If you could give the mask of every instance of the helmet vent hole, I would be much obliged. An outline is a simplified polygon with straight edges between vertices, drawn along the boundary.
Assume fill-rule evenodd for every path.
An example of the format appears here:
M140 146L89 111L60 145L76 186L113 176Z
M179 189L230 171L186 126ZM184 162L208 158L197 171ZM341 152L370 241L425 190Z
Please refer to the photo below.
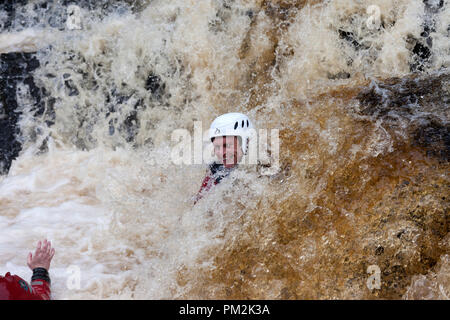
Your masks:
M244 125L244 120L242 120L241 126L243 129Z
M247 119L247 127L249 127L249 121Z
M236 122L234 126L235 131L236 130L238 126L238 122Z

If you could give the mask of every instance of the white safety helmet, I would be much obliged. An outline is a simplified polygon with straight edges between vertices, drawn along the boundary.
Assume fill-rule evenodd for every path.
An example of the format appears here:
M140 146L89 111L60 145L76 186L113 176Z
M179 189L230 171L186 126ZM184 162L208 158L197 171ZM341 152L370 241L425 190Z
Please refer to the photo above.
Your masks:
M216 137L227 136L236 136L241 137L242 150L245 155L247 152L247 148L250 137L250 130L253 126L248 117L241 113L228 113L220 116L215 119L212 123L209 130L209 135L211 140Z

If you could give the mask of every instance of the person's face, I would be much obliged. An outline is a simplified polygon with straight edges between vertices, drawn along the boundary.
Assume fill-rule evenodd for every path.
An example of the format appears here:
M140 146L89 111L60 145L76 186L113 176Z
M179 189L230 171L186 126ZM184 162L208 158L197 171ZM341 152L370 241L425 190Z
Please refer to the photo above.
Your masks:
M243 155L239 140L237 136L224 136L222 137L216 137L213 142L214 148L214 152L218 159L220 163L222 163L225 167L230 168L234 166L239 162Z

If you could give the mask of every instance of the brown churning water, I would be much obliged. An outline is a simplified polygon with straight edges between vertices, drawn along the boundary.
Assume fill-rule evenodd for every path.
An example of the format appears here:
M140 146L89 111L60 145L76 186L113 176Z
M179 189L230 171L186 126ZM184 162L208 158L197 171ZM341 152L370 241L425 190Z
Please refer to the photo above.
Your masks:
M41 109L36 112L28 81L16 84L20 153L0 179L0 274L10 271L28 278L31 274L25 265L26 255L40 238L50 238L57 251L50 271L54 299L446 299L450 297L449 175L450 143L449 123L450 79L450 2L442 1L405 0L337 1L219 1L155 0L130 2L112 1L108 7L89 8L83 1L68 14L67 6L37 1L38 5L17 5L14 18L0 35L0 52L35 52L40 66L31 72L36 86L41 89ZM260 173L261 166L241 166L193 207L193 198L199 188L207 165L178 165L171 162L172 131L182 128L192 131L198 120L206 131L214 117L227 112L247 113L256 128L279 129L279 167L269 175Z

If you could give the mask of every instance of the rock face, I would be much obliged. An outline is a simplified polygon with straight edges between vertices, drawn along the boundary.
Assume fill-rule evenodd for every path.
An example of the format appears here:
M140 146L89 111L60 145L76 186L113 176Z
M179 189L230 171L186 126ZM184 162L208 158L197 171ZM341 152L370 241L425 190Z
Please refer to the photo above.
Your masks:
M13 30L18 31L24 28L48 26L62 30L66 28L66 24L67 10L71 5L75 5L80 8L89 11L95 10L97 14L101 17L105 16L112 12L129 9L134 11L138 11L143 7L144 1L138 0L101 0L97 1L85 0L65 0L56 2L44 0L33 1L25 0L7 0L0 3L0 11L5 12L5 17L0 24L0 31L6 30L8 31ZM29 16L30 11L25 10L25 6L30 6L34 14L33 18Z
M22 112L18 110L17 97L17 90L19 83L28 86L31 97L34 100L32 108L36 113L36 115L42 114L43 110L42 94L42 90L35 85L31 72L39 66L39 62L36 58L34 53L8 53L4 54L0 54L0 68L1 72L0 79L0 174L5 173L9 170L11 163L18 155L21 149L20 136L20 130L18 126L18 122Z
M9 30L15 18L16 14L16 7L27 3L27 0L7 0L0 4L0 10L1 10L6 13L6 17L3 19L0 30Z
M407 128L412 144L424 148L429 155L436 157L443 161L450 161L450 126L448 122L450 98L450 74L445 73L436 76L409 78L402 79L392 78L372 85L358 94L357 98L361 104L361 114L370 116L377 120L381 120L391 127L400 127L402 122L407 124Z
M46 104L50 116L45 118L47 125L53 125L53 107L55 100L46 93L44 88L38 88L33 78L33 71L41 65L34 52L6 52L0 54L0 174L7 173L13 161L18 155L21 150L20 133L18 122L22 113L17 101L17 90L19 85L27 85L32 101L31 111L35 117L43 114ZM84 10L94 10L97 15L104 16L113 11L129 9L137 11L144 5L139 1L128 1L124 0L110 1L82 1L65 0L57 4L45 0L33 2L26 0L14 1L8 0L0 3L0 12L5 16L0 23L0 32L14 32L29 28L49 27L63 30L67 28L66 24L67 8L75 6ZM164 87L159 77L150 75L145 87L159 98L164 92ZM126 132L128 142L132 141L138 129L133 121L137 116L133 112L120 127ZM67 80L65 84L70 96L78 95L77 89L73 87L71 81ZM33 5L34 17L28 17L25 7Z

